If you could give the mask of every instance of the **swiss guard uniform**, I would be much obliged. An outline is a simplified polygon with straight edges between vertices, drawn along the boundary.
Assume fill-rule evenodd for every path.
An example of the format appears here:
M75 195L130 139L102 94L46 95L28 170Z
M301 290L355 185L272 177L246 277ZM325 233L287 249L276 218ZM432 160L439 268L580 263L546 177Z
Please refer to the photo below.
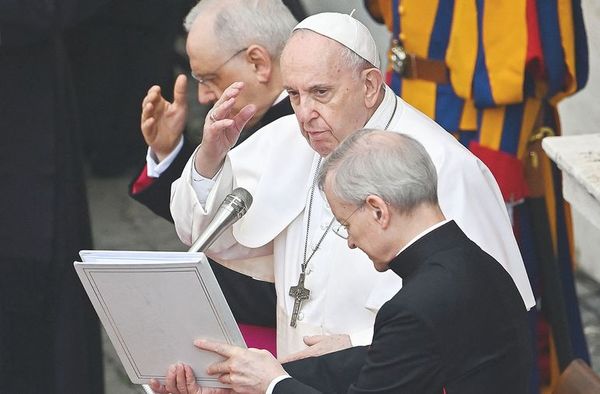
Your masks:
M388 83L396 93L450 131L488 166L496 178L513 219L513 225L541 313L531 312L537 338L540 366L532 382L533 387L552 385L559 372L575 357L589 361L572 275L572 231L569 205L562 198L560 172L541 150L541 138L560 134L556 105L563 98L583 88L588 78L587 42L579 0L476 0L364 0L368 10L375 19L386 24L393 34L389 54ZM549 369L545 364L549 352L552 356Z

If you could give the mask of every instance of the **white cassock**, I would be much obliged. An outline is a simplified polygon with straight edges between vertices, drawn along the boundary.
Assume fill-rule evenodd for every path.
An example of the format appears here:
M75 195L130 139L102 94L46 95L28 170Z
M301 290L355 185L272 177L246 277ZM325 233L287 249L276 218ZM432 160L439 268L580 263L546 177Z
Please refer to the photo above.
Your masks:
M371 340L375 315L382 304L392 297L401 287L401 281L393 272L377 273L366 255L357 249L349 249L346 241L329 231L307 266L305 285L310 291L310 298L302 304L296 328L289 326L295 299L289 295L290 287L296 285L301 271L305 244L308 238L307 255L311 254L332 218L332 213L318 188L314 191L307 239L308 207L316 168L319 158L302 136L294 116L290 115L271 123L254 134L243 144L230 151L214 185L194 181L193 156L188 162L180 178L172 186L171 209L179 238L188 245L200 235L227 194L235 187L244 187L254 196L254 202L246 215L216 241L207 253L210 257L231 268L258 279L275 281L277 295L277 356L283 356L306 348L301 338L306 335L329 334L349 334L354 345L368 344ZM514 237L504 203L495 180L486 166L437 124L396 96L388 87L383 102L364 127L383 129L390 122L388 130L407 134L422 143L434 162L438 173L438 192L440 205L445 216L454 220L469 237L504 266L514 280L529 310L535 303L523 262ZM209 193L204 206L197 197Z

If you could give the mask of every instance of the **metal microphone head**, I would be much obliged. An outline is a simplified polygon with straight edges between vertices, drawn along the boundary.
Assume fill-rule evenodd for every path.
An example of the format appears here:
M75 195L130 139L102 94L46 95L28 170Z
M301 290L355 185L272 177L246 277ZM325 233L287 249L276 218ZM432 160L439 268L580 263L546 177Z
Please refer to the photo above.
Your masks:
M191 252L204 251L209 248L212 243L228 228L243 216L248 210L252 203L253 199L251 195L246 189L240 187L235 189L229 194L225 198L219 207L213 219L192 245L188 251Z
M232 193L228 194L221 205L231 205L234 211L238 217L238 219L242 217L247 211L250 207L253 201L252 195L244 188L238 187L232 191Z

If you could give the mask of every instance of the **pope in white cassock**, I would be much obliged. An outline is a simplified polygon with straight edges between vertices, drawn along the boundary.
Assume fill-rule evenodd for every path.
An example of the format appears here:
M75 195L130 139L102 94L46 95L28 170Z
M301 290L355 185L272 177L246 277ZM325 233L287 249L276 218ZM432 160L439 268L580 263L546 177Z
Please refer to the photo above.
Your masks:
M254 202L246 215L214 243L207 254L224 265L261 280L274 280L278 296L277 349L279 358L300 351L295 357L321 354L345 347L370 343L375 315L381 305L399 290L402 281L392 273L377 273L367 256L333 231L337 225L326 202L314 184L314 176L323 156L327 155L349 134L364 127L390 130L410 135L422 144L432 158L438 172L438 191L441 207L445 216L456 221L466 235L502 264L514 280L528 309L535 303L527 275L498 186L487 167L433 121L400 99L384 84L375 43L366 27L350 16L336 13L324 13L309 17L297 25L282 54L281 65L285 88L289 94L295 115L282 118L261 129L240 146L230 151L246 121L254 114L255 108L250 104L235 114L230 110L243 85L238 82L226 90L207 118L202 143L187 164L180 179L173 184L171 208L177 231L183 242L190 244L202 233L226 195L238 186L246 188L254 196Z

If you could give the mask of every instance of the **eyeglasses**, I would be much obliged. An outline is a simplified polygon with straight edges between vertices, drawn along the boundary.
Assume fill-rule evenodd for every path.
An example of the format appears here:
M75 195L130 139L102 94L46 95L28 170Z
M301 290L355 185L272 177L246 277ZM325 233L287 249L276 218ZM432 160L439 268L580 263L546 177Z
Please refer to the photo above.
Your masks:
M349 220L357 211L363 207L364 203L364 202L358 206L344 221L343 219L343 223L339 221L332 227L332 231L337 235L342 238L347 240L349 237L348 229L349 225Z
M229 62L238 55L243 52L247 49L247 47L241 49L235 53L226 60L212 72L203 74L202 75L198 75L191 71L192 78L196 80L200 84L205 84L212 81L217 78L217 74L221 68L222 68Z

